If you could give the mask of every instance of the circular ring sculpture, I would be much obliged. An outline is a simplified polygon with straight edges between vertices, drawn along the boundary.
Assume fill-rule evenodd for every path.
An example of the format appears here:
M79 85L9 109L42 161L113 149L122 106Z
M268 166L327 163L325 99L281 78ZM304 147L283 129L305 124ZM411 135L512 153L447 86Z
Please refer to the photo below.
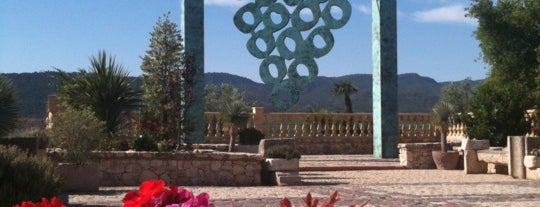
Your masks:
M235 14L233 19L236 27L243 33L252 35L245 45L250 54L262 61L259 67L259 73L264 84L272 84L274 88L271 96L273 105L279 110L285 110L298 102L300 95L300 89L314 81L318 74L318 67L315 60L329 53L334 45L334 38L331 30L341 28L349 21L351 13L351 6L348 0L256 0L241 7ZM298 65L303 65L307 68L308 76L302 76L298 71ZM287 48L286 39L294 41L294 49ZM319 48L315 43L318 36L325 44ZM272 64L277 70L276 77L269 71ZM339 9L341 12L341 18L336 18L332 15ZM301 18L305 15L311 15L312 19L308 20ZM304 38L301 32L309 32L308 36ZM252 16L251 21L244 19L248 15ZM287 61L291 62L287 68ZM261 48L263 42L265 47Z

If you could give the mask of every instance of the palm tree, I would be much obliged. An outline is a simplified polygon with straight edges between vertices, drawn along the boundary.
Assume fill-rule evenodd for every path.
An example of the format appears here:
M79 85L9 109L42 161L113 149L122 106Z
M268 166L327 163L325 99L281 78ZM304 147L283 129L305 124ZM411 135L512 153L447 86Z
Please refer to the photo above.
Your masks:
M17 109L15 93L12 88L12 84L9 80L2 76L0 76L0 137L10 132L15 126L18 115L18 109Z
M224 125L228 126L229 132L229 152L235 151L235 139L238 134L239 128L246 128L247 122L249 115L249 108L242 98L241 100L234 100L227 102L222 103L221 110L221 120Z
M90 59L91 65L88 71L80 69L78 74L74 75L58 70L61 78L58 89L59 97L69 105L77 109L88 108L95 113L96 117L105 122L107 130L110 136L114 136L121 121L121 114L132 111L140 106L140 98L141 92L133 87L133 81L129 79L129 75L122 65L116 64L114 56L107 56L106 51L100 51L97 57L93 55Z
M352 105L350 97L350 95L357 92L358 90L349 82L342 82L344 83L334 84L334 86L332 89L332 93L337 96L339 95L343 95L344 96L345 104L345 113L352 113Z

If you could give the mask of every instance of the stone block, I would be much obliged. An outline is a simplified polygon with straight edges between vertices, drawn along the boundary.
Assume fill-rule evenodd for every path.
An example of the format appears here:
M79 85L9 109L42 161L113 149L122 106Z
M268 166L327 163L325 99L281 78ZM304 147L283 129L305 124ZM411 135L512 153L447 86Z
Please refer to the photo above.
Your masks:
M298 172L276 172L275 175L277 177L275 177L277 185L282 186L294 185L298 185L301 184L301 177L300 177Z
M540 168L533 169L527 168L526 169L526 177L527 179L536 180L540 180Z
M483 161L487 163L493 163L497 164L508 165L508 152L507 150L497 149L490 149L488 150L478 150L477 152L477 156L479 161Z
M100 184L99 172L99 168L97 163L88 163L84 165L75 164L71 163L59 163L56 167L57 173L62 177L63 181L62 191L69 192L98 192Z
M258 149L259 154L266 158L267 155L267 149L273 146L280 145L286 145L291 146L296 149L295 140L294 138L273 138L269 139L262 139L259 144L259 151Z
M507 175L508 173L508 167L509 166L495 163L488 163L487 168L488 169L487 173L494 174L502 174Z
M532 155L528 155L524 157L524 161L523 162L525 167L531 169L535 169L540 167L540 157Z
M265 161L265 168L269 171L298 171L299 169L299 159L289 159L291 160L283 159L271 158L267 158Z
M490 140L483 140L467 139L463 139L461 143L461 149L464 150L480 150L489 149L490 146L489 141Z
M467 174L483 174L487 173L487 163L478 160L477 154L476 150L464 150L464 172Z

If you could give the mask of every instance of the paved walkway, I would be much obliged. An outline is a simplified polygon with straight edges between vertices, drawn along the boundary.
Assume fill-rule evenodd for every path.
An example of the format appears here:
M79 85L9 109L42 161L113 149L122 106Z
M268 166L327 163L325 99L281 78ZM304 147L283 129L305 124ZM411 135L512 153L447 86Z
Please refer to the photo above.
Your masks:
M231 200L237 206L255 207L262 206L279 206L279 201L284 197L289 197L295 206L302 206L303 199L309 191L316 198L327 198L330 193L337 190L340 196L339 206L347 206L353 204L360 204L369 200L368 206L492 206L540 206L540 181L524 180L513 179L506 175L465 175L462 171L414 170L398 169L397 160L379 160L366 156L351 155L343 156L302 156L301 167L305 169L313 169L318 166L320 170L336 169L341 165L341 171L302 171L301 175L303 184L299 186L273 187L266 186L246 187L215 187L187 186L187 190L192 190L195 194L208 191L215 206L231 206ZM127 191L136 189L138 187L102 187L99 192L90 194L69 194L70 206L121 206L121 200ZM393 170L346 170L344 165L355 169L368 169L370 162L374 165L387 166L382 169L397 168Z

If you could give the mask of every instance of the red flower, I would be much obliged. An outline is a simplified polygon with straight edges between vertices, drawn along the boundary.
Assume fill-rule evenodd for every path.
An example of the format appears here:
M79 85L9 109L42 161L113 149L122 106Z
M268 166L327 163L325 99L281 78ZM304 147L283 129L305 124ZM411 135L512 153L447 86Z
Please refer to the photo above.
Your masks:
M209 195L205 193L201 193L196 197L194 197L192 192L182 188L179 188L175 185L171 185L167 188L163 187L165 186L164 181L160 180L150 180L142 183L139 187L139 192L132 191L126 194L123 200L124 207L166 207L170 206L179 207L213 207L213 205L209 203Z
M13 207L66 207L62 202L55 197L53 197L50 201L43 197L41 203L34 203L30 201L25 201L20 205L16 205Z

